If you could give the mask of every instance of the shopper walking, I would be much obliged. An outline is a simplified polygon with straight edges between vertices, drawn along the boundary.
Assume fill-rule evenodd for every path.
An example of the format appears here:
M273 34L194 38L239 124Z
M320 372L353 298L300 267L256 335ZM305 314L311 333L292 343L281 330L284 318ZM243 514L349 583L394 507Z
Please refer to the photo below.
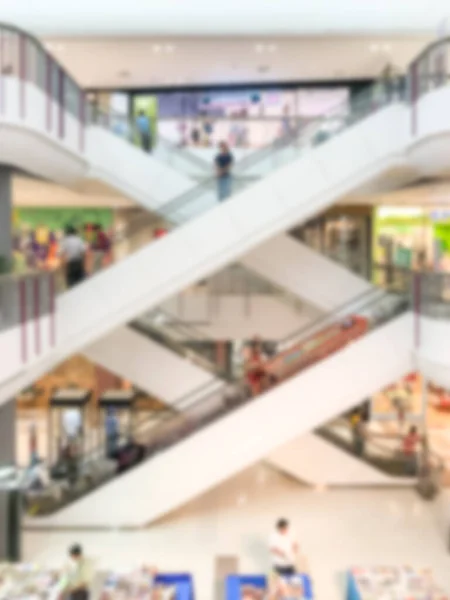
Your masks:
M113 408L108 408L105 418L106 447L106 454L108 458L114 458L116 454L118 448L119 436L119 424L117 416Z
M411 426L407 434L403 439L402 446L402 451L405 462L405 469L407 474L411 476L417 475L418 469L418 446L420 442L420 437L416 426Z
M74 227L69 225L65 229L65 235L61 241L60 248L60 255L63 260L65 267L66 284L69 289L82 281L85 277L85 264L86 244L78 234Z
M219 201L225 200L232 194L232 174L231 174L234 158L230 151L228 144L224 141L219 144L219 152L216 157L215 160L216 173L218 189L218 197Z
M275 531L271 534L269 542L269 549L271 558L272 568L275 573L282 577L288 577L293 576L296 572L296 565L298 558L298 545L291 532L289 521L281 517L276 524Z
M90 596L90 589L93 577L92 568L89 560L85 557L81 545L75 544L69 549L70 565L65 579L63 588L60 594L60 600L89 600Z
M136 127L139 138L140 145L143 150L147 152L151 152L152 148L151 129L151 125L149 117L141 110L138 115L136 119Z
M92 272L95 273L102 269L105 265L111 249L111 243L109 238L101 224L96 224L94 227L94 232L95 236L92 245L93 258L92 265Z

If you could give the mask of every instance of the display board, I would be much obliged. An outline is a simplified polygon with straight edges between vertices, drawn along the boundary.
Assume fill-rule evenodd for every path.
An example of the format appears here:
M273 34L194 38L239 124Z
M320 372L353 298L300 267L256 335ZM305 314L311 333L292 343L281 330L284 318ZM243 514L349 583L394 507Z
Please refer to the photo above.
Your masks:
M390 566L386 567L375 567L371 568L355 567L348 572L347 600L449 600L449 596L435 583L431 570L425 569L420 570L409 566L397 567Z

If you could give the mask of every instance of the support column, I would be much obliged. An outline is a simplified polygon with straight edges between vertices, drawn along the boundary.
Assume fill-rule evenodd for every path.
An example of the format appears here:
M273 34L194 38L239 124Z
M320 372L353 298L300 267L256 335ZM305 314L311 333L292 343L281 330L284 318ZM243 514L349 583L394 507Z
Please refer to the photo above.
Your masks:
M5 476L0 478L0 562L7 561L19 561L21 556L21 514L23 510L20 491L17 485L13 484L14 478ZM0 474L4 474L7 469L15 466L16 462L16 401L14 399L0 406Z
M12 233L12 172L10 168L6 166L0 165L0 273L5 272L9 267L12 261L13 252L12 251L13 240Z

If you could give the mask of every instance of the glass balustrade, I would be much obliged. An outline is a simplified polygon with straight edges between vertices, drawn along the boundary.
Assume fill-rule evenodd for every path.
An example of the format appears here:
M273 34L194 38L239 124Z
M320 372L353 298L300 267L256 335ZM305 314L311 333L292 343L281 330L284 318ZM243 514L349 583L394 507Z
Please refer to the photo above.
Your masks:
M426 478L439 489L441 479L445 469L445 463L439 455L429 450L427 439L419 438L415 454L409 455L405 454L404 449L405 434L375 434L370 428L370 422L356 421L352 423L352 419L360 419L355 415L357 408L348 414L344 415L317 429L315 433L326 441L384 474L396 478Z
M214 380L185 396L164 411L149 415L148 419L141 420L133 432L133 443L145 459L150 459L160 452L223 416L264 394L313 365L317 364L339 351L348 344L362 337L410 308L409 296L370 290L339 310L276 343L273 349L273 356L264 363L264 372L257 389L248 376L236 381ZM47 493L41 495L35 492L29 496L28 507L33 514L41 514L50 512L106 481L117 474L117 468L112 473L105 446L103 445L94 451L78 457L77 468L83 484L75 489L53 482L58 492L53 490L50 500ZM59 465L49 465L50 472L54 472Z
M215 177L204 181L161 207L158 212L141 215L127 225L126 229L114 233L111 248L102 265L106 267L147 245L153 240L167 234L174 228L200 216L218 205L217 182ZM321 118L311 125L293 142L292 138L282 140L254 153L236 167L236 175L244 171L259 177L284 165L297 158L316 146L337 135L351 125L385 105L392 98L382 98L375 104L370 94L364 93L360 99L355 99L353 103L353 112L337 123L334 115ZM237 176L233 178L232 195L237 195L242 192L255 180L251 177L241 178Z

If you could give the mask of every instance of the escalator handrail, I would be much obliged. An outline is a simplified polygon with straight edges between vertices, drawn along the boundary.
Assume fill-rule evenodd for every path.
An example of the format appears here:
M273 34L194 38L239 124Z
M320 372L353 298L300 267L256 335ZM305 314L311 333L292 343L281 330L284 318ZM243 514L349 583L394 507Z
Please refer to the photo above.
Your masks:
M213 177L206 179L200 184L177 197L165 204L161 211L162 216L170 221L170 215L178 211L188 204L194 198L198 197L202 192L206 186L215 187L217 178ZM266 156L293 145L293 137L288 135L282 138L279 138L259 151L252 153L247 157L249 163L244 166L245 170L249 169L254 166L263 161ZM317 118L307 126L315 125L317 129L331 119L336 119L336 116L325 115ZM393 98L384 103L372 111L368 111L366 116L371 114L397 100ZM347 130L353 123L331 134L329 139L331 139L343 131ZM367 94L367 90L360 93L360 95ZM234 183L239 185L239 178ZM352 113L351 111L348 116L351 117ZM310 133L309 139L313 137ZM374 90L377 84L374 85Z
M229 387L228 382L217 382L217 380L213 380L188 393L179 400L170 406L172 410L169 415L163 416L159 421L159 423L163 423L174 416L173 410L174 411L187 401L186 399L197 396L203 390L207 390L214 387L214 390L210 393L198 399L193 403L189 405L189 409L195 408L204 403L212 394L216 394L220 391L226 392ZM367 302L357 309L363 311L378 301L386 299L384 295L382 295L377 298L372 298ZM246 383L245 379L233 382L239 388L244 388ZM145 425L146 421L144 421L139 424L139 430ZM96 448L93 452L99 452ZM272 360L276 360L275 356ZM364 298L364 295L359 296ZM178 416L181 413L177 412ZM154 416L152 415L152 421Z

